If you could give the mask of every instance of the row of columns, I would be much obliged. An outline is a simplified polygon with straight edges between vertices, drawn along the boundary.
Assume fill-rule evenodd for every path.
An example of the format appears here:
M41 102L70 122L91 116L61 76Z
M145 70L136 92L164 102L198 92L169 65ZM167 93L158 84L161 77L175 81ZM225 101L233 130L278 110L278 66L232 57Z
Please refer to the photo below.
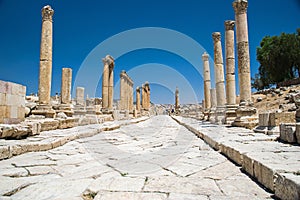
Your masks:
M133 84L134 84L132 80L127 74L124 70L123 70L120 75L120 110L127 110L132 111L133 109Z
M211 84L209 64L208 54L206 52L202 55L204 75L204 98L205 112L213 110L212 108L216 107L216 112L221 113L226 105L226 118L223 120L230 123L242 114L246 106L247 112L244 112L248 115L254 114L256 112L255 108L252 108L251 95L250 59L249 58L248 30L247 23L247 10L248 4L247 0L237 0L233 2L233 6L235 13L235 17L236 21L229 20L225 22L225 46L226 68L226 98L225 95L224 71L221 41L221 36L220 32L214 32L212 35L214 43L214 68L216 89L211 89ZM236 23L236 36L238 55L238 71L239 79L240 101L239 107L237 110L236 99L235 76L235 72L234 29ZM216 115L217 122L219 122L218 115Z

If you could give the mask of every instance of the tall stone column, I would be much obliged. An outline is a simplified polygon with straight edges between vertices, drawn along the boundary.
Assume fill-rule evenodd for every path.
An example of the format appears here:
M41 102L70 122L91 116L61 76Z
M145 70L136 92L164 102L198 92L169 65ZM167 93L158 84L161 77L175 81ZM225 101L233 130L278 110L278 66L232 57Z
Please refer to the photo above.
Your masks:
M139 112L141 110L140 97L141 93L140 95L140 87L137 87L136 90L136 110Z
M240 100L240 104L237 110L237 117L233 123L234 126L240 126L248 128L254 128L258 123L258 118L256 115L256 110L253 105L251 98L251 85L250 62L249 48L248 33L248 27L247 16L248 0L236 0L232 4L235 12L236 30L237 51L238 55L238 70L239 78Z
M113 77L114 59L109 55L106 56L106 57L102 59L104 65L102 79L102 108L104 112L110 110L112 110L113 102Z
M225 120L227 124L231 124L235 119L237 115L236 114L237 104L236 106L236 101L235 70L235 61L234 40L234 31L235 21L230 20L226 20L228 21L225 21L225 46L226 52L225 50L226 56L226 116Z
M223 59L222 50L221 40L221 36L220 32L214 32L212 35L214 42L214 65L216 88L217 101L216 120L217 123L224 123L225 121L225 105L226 101L225 94L224 75Z
M205 110L206 110L210 109L211 105L210 89L211 89L210 71L209 62L209 56L205 51L204 54L202 56L203 64L204 86L204 98Z
M130 82L129 87L129 110L132 111L133 111L133 82Z
M246 104L251 104L251 86L250 63L249 46L248 37L248 32L247 15L248 1L246 0L237 0L233 2L233 7L235 12L236 26L236 35L238 55L238 66L239 80L240 98L240 102L246 102Z
M40 58L39 81L39 89L38 93L39 99L39 103L37 107L37 110L33 111L33 114L41 115L52 118L55 116L55 112L52 108L50 100L51 89L52 67L52 48L53 38L52 40L53 34L53 22L52 18L55 11L48 5L43 7L41 13L42 11L42 26L41 35L40 54Z
M145 86L143 83L141 88L142 92L142 109L145 109Z
M236 97L235 78L235 65L234 46L234 31L235 21L227 20L229 21L225 21L225 34L226 62L226 96L227 104L230 105L235 105L236 103Z

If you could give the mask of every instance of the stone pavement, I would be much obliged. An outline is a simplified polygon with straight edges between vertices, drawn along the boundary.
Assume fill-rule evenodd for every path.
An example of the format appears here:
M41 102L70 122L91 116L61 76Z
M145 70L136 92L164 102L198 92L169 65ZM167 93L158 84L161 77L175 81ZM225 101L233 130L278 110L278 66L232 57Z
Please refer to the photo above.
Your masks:
M157 116L143 122L120 127L115 130L103 132L92 137L75 139L60 147L45 151L37 152L30 152L0 161L0 199L98 199L210 199L270 199L272 195L261 188L246 175L240 171L240 167L236 166L225 157L212 149L202 140L167 116Z
M268 135L257 133L247 129L235 127L221 126L199 121L194 119L175 116L173 118L179 123L183 125L201 138L212 147L228 157L230 159L234 161L237 165L241 166L243 171L244 171L268 189L275 193L276 196L282 199L300 199L300 147L297 145L285 144L277 141L277 135Z
M38 151L43 151L52 149L63 145L73 140L86 137L90 137L103 131L116 129L122 126L127 125L133 123L137 123L148 119L148 117L142 117L134 119L110 122L106 122L99 124L95 124L83 126L78 126L73 128L63 129L59 129L48 131L44 131L37 135L20 140L10 140L0 139L0 160L10 158L14 156L29 152Z

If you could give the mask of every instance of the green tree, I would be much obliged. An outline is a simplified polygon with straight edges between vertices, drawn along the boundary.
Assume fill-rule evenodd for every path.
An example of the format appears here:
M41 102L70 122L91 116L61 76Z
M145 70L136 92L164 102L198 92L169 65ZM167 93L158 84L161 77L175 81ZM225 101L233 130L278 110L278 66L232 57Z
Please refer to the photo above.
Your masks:
M300 29L297 29L297 33L291 34L282 33L280 36L265 36L260 43L260 47L257 48L257 60L259 61L260 65L258 74L252 80L252 87L258 89L258 90L266 88L273 84L298 77L300 77Z

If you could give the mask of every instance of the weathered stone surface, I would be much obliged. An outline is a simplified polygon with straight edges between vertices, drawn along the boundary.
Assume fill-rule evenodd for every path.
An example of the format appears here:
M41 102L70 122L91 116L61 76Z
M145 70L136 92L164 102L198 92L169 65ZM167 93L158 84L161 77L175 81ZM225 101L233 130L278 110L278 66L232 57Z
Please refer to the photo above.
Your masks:
M298 175L293 174L289 173L280 173L275 175L277 175L277 177L275 183L275 195L281 199L300 199L300 176Z

